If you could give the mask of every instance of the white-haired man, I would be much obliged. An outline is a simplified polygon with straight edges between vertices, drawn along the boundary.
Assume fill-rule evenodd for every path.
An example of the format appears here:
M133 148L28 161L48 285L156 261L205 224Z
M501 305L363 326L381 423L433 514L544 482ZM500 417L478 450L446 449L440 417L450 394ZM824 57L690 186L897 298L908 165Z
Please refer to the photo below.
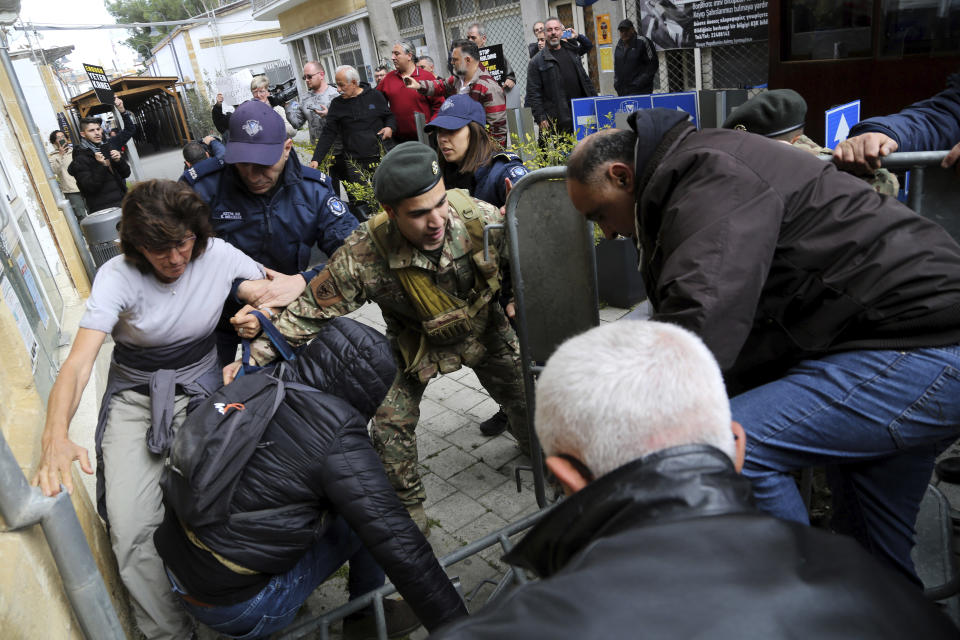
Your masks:
M545 638L699 637L724 638L783 638L802 632L818 638L955 638L956 629L909 581L879 564L851 540L761 514L751 506L749 482L737 475L743 463L745 435L732 417L720 369L707 347L694 334L669 323L625 321L596 328L564 343L548 361L537 385L536 429L551 469L571 496L542 519L504 560L538 574L543 580L518 588L509 598L439 632L438 638L540 637Z

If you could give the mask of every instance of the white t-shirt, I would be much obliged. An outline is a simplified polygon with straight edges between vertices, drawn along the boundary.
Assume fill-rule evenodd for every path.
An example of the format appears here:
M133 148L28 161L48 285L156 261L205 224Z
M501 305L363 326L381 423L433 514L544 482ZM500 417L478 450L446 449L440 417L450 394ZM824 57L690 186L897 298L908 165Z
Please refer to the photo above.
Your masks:
M163 283L151 273L143 274L122 256L116 256L101 266L97 274L79 326L112 334L116 342L132 347L154 347L187 344L209 335L217 325L224 302L230 293L233 281L238 278L250 280L265 278L264 268L238 249L218 238L210 238L205 252L198 258L189 262L183 274L173 283Z

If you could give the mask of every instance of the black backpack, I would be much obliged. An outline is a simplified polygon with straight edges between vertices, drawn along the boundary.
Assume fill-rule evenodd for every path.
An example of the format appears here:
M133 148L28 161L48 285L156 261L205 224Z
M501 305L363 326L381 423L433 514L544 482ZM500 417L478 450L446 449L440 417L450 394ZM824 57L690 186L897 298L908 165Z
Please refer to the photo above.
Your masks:
M165 503L173 509L183 523L194 530L227 519L232 496L246 463L254 453L264 432L284 399L287 388L318 393L316 388L282 379L288 365L282 361L276 368L270 367L252 374L242 375L207 398L189 414L176 433L160 481ZM280 335L281 353L286 361L294 359L295 355ZM268 335L277 331L267 319L257 313ZM244 340L245 364L249 362L249 344Z

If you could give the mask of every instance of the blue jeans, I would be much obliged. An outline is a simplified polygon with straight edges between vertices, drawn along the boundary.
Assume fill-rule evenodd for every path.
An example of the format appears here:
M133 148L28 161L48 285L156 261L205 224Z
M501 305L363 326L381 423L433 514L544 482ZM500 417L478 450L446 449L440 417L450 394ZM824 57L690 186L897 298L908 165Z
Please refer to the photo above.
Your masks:
M960 346L906 350L864 350L839 353L801 362L780 379L731 399L732 416L747 432L746 457L743 474L751 480L757 507L784 520L808 523L807 512L790 471L816 466L827 466L835 506L834 529L855 537L869 551L888 560L914 580L918 581L910 556L919 504L931 476L935 456L960 435Z
M322 538L285 574L274 576L260 592L248 600L236 604L200 607L181 600L183 605L194 618L223 635L246 640L266 636L289 625L308 596L343 564L349 560L350 566L348 585L350 600L384 585L384 573L353 531L342 518L337 516ZM175 593L184 593L171 578L172 587Z

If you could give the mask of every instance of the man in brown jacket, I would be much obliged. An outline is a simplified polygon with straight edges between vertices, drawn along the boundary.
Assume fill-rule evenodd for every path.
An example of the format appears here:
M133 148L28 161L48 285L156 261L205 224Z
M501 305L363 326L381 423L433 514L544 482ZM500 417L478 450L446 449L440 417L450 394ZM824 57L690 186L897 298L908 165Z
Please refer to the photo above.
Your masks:
M960 433L960 248L942 228L828 163L761 136L726 130L694 130L683 113L654 108L631 115L632 130L608 130L589 137L574 151L568 164L567 188L574 206L609 235L633 236L641 252L641 268L656 320L675 323L697 333L717 357L730 393L733 416L748 432L745 474L751 481L758 507L784 519L807 523L807 514L790 471L829 464L836 512L833 524L916 581L910 550L919 503L930 477L935 455Z

